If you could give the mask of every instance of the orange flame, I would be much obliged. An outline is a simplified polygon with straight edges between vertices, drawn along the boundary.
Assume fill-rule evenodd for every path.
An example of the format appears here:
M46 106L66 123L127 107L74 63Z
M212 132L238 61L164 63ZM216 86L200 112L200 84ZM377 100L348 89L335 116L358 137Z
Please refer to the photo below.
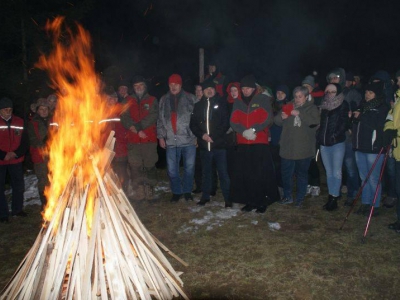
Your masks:
M106 103L106 97L101 94L101 81L95 72L94 63L94 58L91 51L91 37L78 23L73 30L65 26L64 17L58 17L52 21L47 22L46 29L53 39L54 50L50 54L41 56L36 66L47 71L51 80L53 88L58 90L58 102L52 121L58 124L58 128L48 141L49 157L49 174L50 186L46 188L47 205L43 215L45 221L49 221L53 214L59 197L66 186L72 170L75 165L79 165L82 169L84 184L90 184L93 180L93 173L92 160L99 161L101 152L100 148L103 137L98 122L110 115L110 108ZM89 201L86 208L86 212L89 228L91 223L91 219L96 190L92 188L88 197Z

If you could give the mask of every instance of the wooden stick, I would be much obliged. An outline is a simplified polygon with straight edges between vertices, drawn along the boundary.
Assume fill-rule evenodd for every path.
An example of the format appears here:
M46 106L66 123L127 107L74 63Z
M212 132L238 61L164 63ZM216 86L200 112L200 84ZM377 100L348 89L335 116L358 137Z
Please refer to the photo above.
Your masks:
M157 244L159 246L171 256L177 260L179 262L186 267L187 267L190 265L184 261L174 253L170 250L160 241L152 234L150 232L150 234L154 240Z

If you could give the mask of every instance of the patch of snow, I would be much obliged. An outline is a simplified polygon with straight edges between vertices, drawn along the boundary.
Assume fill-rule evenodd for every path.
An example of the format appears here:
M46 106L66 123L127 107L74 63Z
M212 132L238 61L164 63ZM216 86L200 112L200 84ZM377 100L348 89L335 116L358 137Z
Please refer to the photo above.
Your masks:
M204 206L195 205L188 207L188 211L197 215L197 216L201 213L202 217L198 217L192 219L187 223L183 224L177 233L179 234L184 233L195 233L199 229L205 226L205 230L209 231L219 227L223 226L225 221L238 216L240 211L240 205L236 204L231 208L224 208L224 202L216 201L211 201ZM280 224L276 223L268 222L269 230L275 231L280 229ZM252 218L261 216L261 215L254 213L245 214ZM259 220L249 220L252 225L258 225ZM242 224L237 226L240 228L248 227L250 225L244 225Z
M31 175L27 175L24 177L25 183L24 202L24 206L31 205L41 205L41 202L39 196L37 185L38 181L36 175L32 174Z
M187 226L186 222L185 224L181 226L181 228L177 233L179 234L184 233L188 233L193 231L197 231L198 229L198 227L196 226Z
M278 222L272 223L274 222L268 222L269 229L272 231L276 231L281 229L281 227L279 223Z
M203 216L200 218L195 218L189 221L189 224L196 224L191 228L185 223L180 229L177 233L181 233L196 232L202 226L206 226L207 231L214 229L216 227L222 227L226 219L227 220L237 216L240 210L238 205L231 208L224 209L224 202L210 201L205 207L196 205L194 206L188 207L189 211L193 213L199 213L203 212ZM212 212L216 209L219 209L215 212Z
M160 181L160 183L159 181L155 187L154 186L154 191L158 193L159 192L170 192L170 190L169 183L165 181Z

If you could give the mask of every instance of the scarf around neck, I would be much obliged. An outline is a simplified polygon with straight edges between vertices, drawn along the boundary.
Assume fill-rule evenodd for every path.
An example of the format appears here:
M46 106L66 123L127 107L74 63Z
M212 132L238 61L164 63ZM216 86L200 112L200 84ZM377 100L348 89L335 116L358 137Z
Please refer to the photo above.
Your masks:
M333 97L329 97L325 96L324 99L324 100L321 106L321 109L325 109L329 111L334 109L338 107L343 103L344 99L344 95L345 94L341 93L338 95Z
M381 98L375 98L371 100L367 102L368 101L365 101L361 103L360 112L362 114L372 109L374 109L381 105L383 101Z
M301 127L301 119L299 115L298 115L294 117L294 127ZM307 101L303 103L299 105L298 105L294 103L294 109L299 110L297 109L301 107L308 101L306 100Z

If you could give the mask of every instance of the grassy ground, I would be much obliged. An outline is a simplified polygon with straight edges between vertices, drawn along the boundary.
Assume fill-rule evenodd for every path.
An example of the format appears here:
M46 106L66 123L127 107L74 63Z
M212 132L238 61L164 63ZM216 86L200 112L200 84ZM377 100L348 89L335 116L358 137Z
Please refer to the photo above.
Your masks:
M192 299L400 299L400 235L387 229L387 224L394 220L395 213L394 209L381 208L380 216L373 218L365 243L360 243L366 223L366 217L352 214L342 230L339 229L348 210L341 201L339 209L333 212L325 212L321 208L325 201L326 196L307 198L303 209L297 209L293 205L283 206L276 204L271 205L265 214L242 213L239 205L227 210L223 206L222 197L219 192L206 207L197 207L196 201L169 203L169 193L161 193L159 200L135 202L133 205L145 226L172 251L189 263L190 267L184 267L172 258L167 256L177 270L185 272L182 276L184 287ZM26 253L32 245L41 226L39 207L31 206L26 209L29 214L28 218L13 218L9 224L0 224L0 287L5 285ZM281 226L280 230L271 230L269 225L276 222ZM161 179L166 183L166 178L162 174Z

